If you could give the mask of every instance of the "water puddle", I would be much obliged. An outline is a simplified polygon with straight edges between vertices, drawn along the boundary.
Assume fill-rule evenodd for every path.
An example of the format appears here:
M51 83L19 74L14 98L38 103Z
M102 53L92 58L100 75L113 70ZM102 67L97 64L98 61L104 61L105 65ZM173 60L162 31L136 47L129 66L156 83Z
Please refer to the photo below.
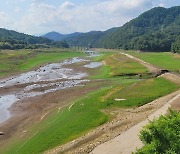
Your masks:
M0 96L0 123L2 123L6 121L6 120L10 118L10 115L11 117L9 110L8 112L8 108L10 108L10 107L14 102L18 101L17 97L13 94L9 95Z
M84 65L84 67L89 68L96 68L101 66L103 64L100 62L91 62L90 64Z

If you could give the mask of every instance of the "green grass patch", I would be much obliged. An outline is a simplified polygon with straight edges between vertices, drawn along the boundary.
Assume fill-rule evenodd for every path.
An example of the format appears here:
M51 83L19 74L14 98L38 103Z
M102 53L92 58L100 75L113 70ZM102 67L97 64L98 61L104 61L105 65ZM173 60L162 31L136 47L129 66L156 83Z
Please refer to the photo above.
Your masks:
M29 58L27 62L24 62L18 66L18 69L21 70L28 70L35 67L40 65L43 64L53 62L58 62L66 59L71 58L78 56L82 56L82 54L80 53L65 51L63 52L59 52L45 53L47 52L43 53L40 53L35 56L31 58Z
M61 49L39 49L37 50L24 50L6 51L1 51L0 54L0 76L5 76L14 73L18 72L27 71L44 64L49 63L55 62L59 62L66 59L78 56L78 57L84 55L83 53L71 51L72 50L69 51Z
M114 76L131 74L140 74L147 73L147 71L146 67L145 67L137 62L121 54L115 54L110 56L105 59L105 64L111 67L112 71L111 70L111 75Z
M159 53L145 52L138 53L133 51L131 51L127 52L134 56L139 58L147 62L160 67L164 69L166 69L177 72L180 72L180 56L179 54L167 53L161 53L163 52Z
M109 104L109 106L129 107L136 107L141 106L154 100L165 95L174 91L180 87L170 81L167 80L163 78L153 78L155 79L150 79L137 82L132 85L123 87L119 87L121 88L110 95L108 95L104 101L104 102ZM115 101L115 99L126 99L122 101Z
M88 77L90 78L88 79L106 79L112 76L110 76L112 69L111 70L111 66L106 65L103 61L104 61L104 59L112 55L114 53L112 52L101 53L100 51L100 55L96 57L94 57L93 56L92 61L99 62L103 62L103 65L100 67L96 68L96 71L93 70L93 72L97 72L93 75Z
M91 79L100 79L111 78L117 76L137 75L138 74L145 75L149 72L148 71L144 66L133 60L121 54L113 52L108 52L105 54L101 54L103 55L94 58L94 61L102 61L104 65L96 69L96 73L97 72L95 75L88 77Z
M100 55L95 57L93 57L93 61L99 62L104 60L105 58L114 54L114 52L102 52L104 53L99 52Z
M111 67L106 65L102 65L102 66L96 69L96 74L88 77L90 78L88 79L106 79L112 76L110 76L111 71Z
M9 148L8 150L3 151L3 153L15 153L19 154L19 153L23 154L28 153L40 153L48 149L67 142L74 139L83 134L89 130L102 124L108 120L108 116L98 110L101 108L101 104L97 102L99 102L99 96L100 96L108 89L104 88L96 92L92 93L76 102L75 103L69 111L69 107L63 109L62 111L57 114L53 115L53 119L52 117L45 122L45 127L39 127L38 130L39 132L35 135L33 137L27 138L25 142L20 142L14 146ZM33 132L37 132L35 131L33 130Z

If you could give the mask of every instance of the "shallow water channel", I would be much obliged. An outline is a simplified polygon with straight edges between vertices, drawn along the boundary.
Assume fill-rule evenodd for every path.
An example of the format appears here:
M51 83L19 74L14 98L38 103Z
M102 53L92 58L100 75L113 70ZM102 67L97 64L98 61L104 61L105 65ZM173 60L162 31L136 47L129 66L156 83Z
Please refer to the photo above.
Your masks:
M21 74L19 75L4 79L0 80L0 89L8 88L10 89L14 87L14 86L23 85L22 87L23 87L20 91L15 90L15 91L11 90L7 93L3 94L0 93L0 125L11 117L11 113L8 109L17 101L21 101L27 98L38 96L52 92L53 92L64 89L74 87L78 85L88 81L88 80L82 78L87 77L87 73L78 71L78 72L70 68L66 68L65 66L66 66L77 63L82 62L90 63L84 66L84 67L91 68L95 68L100 66L100 64L98 63L91 63L90 61L76 57L59 63L48 64L39 68L39 69ZM98 55L91 52L90 56L96 56Z

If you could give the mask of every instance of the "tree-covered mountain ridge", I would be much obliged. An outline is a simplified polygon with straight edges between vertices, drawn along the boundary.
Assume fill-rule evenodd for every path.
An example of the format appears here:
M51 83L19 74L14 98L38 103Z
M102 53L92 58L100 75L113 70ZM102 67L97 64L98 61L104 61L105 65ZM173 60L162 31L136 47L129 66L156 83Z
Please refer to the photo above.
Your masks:
M63 39L67 41L69 45L74 46L81 46L85 47L89 45L93 47L110 48L117 49L130 49L146 51L170 51L171 49L176 52L179 52L180 48L179 46L180 26L180 6L176 6L170 8L156 7L143 13L136 18L128 22L121 27L113 28L106 31L93 31L86 33L77 33L77 35L66 35Z
M180 6L175 6L177 7L167 8L157 7L150 10L142 14L136 18L127 23L121 27L115 32L110 33L106 35L100 39L98 41L95 45L96 46L107 48L114 48L131 49L149 51L170 51L172 44L177 41L178 37L179 35L180 37Z
M34 36L22 33L17 32L13 30L9 30L1 28L0 29L0 49L16 49L29 48L29 49L41 47L48 47L52 46L59 47L68 47L67 43L63 41L59 42L56 42L47 38Z

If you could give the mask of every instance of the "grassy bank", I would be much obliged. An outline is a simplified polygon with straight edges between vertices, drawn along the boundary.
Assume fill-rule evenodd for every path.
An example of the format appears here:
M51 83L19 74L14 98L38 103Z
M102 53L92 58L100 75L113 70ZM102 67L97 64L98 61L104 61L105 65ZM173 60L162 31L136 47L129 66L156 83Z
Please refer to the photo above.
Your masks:
M146 52L142 52L140 53L132 51L128 51L128 53L143 60L156 66L159 66L161 68L166 69L177 72L180 72L180 54L166 53L163 52L159 53Z
M0 76L2 77L11 74L19 72L27 71L44 64L52 62L58 62L69 58L85 55L82 53L76 52L66 49L40 49L36 50L21 50L5 51L1 51L0 54Z
M114 51L110 52L104 52L101 56L94 58L94 61L101 61L103 62L103 66L97 69L98 74L97 72L94 76L89 77L92 79L104 79L111 78L117 76L130 76L147 74L148 73L147 68L137 62L125 56Z
M158 98L174 91L179 87L173 83L163 78L155 78L153 79L149 79L140 81L133 84L129 86L119 86L114 89L111 89L107 95L107 96L104 97L103 101L107 103L109 106L128 107L136 107L141 106ZM118 99L123 99L122 101L118 101Z
M105 64L111 68L111 74L109 75L114 76L116 76L132 74L132 75L135 74L141 74L146 73L148 72L146 68L142 65L135 61L123 55L119 54L114 54L110 56L109 56L104 59Z

